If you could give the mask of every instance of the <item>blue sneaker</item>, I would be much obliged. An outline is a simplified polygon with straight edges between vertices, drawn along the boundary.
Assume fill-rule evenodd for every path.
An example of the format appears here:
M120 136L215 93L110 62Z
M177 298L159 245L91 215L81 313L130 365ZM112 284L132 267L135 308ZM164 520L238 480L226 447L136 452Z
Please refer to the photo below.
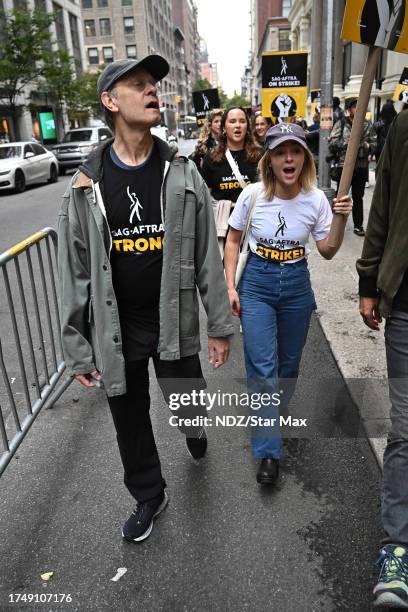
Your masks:
M381 550L380 555L376 562L380 572L378 581L373 591L374 599L374 607L383 608L393 608L408 609L408 550L400 545L388 544Z

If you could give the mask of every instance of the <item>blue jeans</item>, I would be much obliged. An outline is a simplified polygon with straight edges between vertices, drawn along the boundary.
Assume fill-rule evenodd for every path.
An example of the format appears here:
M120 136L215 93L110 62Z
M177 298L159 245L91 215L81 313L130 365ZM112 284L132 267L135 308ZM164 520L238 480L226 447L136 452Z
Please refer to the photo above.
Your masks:
M283 379L283 385L286 389L279 408L272 404L250 414L279 419L278 411L282 412L283 404L287 407L294 390L303 348L306 341L311 315L316 306L306 260L290 264L275 263L264 260L256 255L250 255L240 283L241 320L243 333L245 363L249 392L276 392L280 390L279 379ZM266 435L264 427L255 429L252 436L252 451L255 458L270 458L279 459L282 455L281 437L278 425ZM290 387L285 383L289 379L295 379Z

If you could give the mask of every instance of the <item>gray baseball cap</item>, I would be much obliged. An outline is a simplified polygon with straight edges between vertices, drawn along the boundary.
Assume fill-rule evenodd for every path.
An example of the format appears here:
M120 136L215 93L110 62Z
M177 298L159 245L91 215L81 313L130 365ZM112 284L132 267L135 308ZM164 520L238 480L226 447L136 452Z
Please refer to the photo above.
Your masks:
M158 82L167 75L169 71L169 64L164 58L159 55L150 55L140 60L134 59L128 59L118 60L108 64L101 74L98 79L97 86L99 96L105 91L111 89L115 82L127 75L131 71L137 68L143 68L149 72Z
M302 145L306 149L308 149L305 133L302 127L296 124L288 123L279 123L268 129L265 136L264 149L274 149L285 142L290 141L295 141Z

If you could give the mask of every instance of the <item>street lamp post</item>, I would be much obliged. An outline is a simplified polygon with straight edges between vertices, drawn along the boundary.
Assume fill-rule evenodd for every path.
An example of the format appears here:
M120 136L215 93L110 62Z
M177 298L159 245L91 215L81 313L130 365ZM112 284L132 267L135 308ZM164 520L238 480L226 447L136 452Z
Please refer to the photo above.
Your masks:
M324 0L323 5L322 36L322 54L325 58L322 62L321 79L321 116L319 142L319 187L324 191L330 203L334 196L334 191L331 187L330 166L326 159L329 153L328 141L333 124L332 100L333 96L333 73L334 59L333 54L334 44L334 0Z

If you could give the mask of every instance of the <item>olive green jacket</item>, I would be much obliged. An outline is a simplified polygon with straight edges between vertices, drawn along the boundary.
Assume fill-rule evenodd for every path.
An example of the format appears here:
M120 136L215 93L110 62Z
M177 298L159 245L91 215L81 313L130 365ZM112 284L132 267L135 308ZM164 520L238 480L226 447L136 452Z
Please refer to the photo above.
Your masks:
M408 267L408 111L403 111L396 118L391 126L377 169L377 178L361 257L356 265L360 279L359 292L361 296L370 297L380 296L379 310L382 316L387 317L390 312L393 300L399 288L404 275Z
M118 309L112 282L112 273L110 263L111 236L106 216L102 192L103 151L111 142L107 142L93 153L87 162L73 178L64 196L59 218L58 242L62 338L63 350L68 372L72 375L88 373L96 369L101 372L108 397L126 393L124 360ZM200 352L198 288L208 318L207 331L209 337L226 337L234 332L221 259L220 258L210 195L193 162L181 157L175 159L166 143L156 138L163 167L163 179L161 203L165 232L160 298L160 331L158 351L162 360L174 360Z

